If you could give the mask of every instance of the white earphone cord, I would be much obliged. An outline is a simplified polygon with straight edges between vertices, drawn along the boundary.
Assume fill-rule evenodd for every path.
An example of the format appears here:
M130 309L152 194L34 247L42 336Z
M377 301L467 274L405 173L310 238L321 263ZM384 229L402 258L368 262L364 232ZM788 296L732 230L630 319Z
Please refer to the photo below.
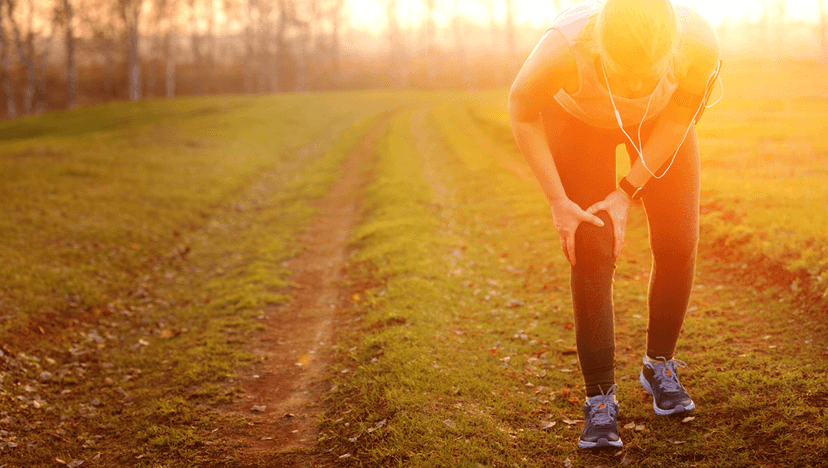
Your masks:
M671 159L670 163L660 176L657 175L647 166L643 156L643 145L641 139L641 130L650 108L651 103L658 85L651 95L643 117L638 129L638 147L624 128L620 113L617 109L605 69L602 62L602 69L610 98L618 124L622 131L638 154L642 164L652 177L659 179L663 177L672 166L678 153L684 142L697 117L703 108L711 108L720 102L724 94L723 83L718 75L719 67L710 75L707 81L705 89L705 94L686 131L683 138ZM716 79L721 83L722 93L718 100L712 104L706 107L704 97L707 97L713 88L708 89L711 79ZM712 85L715 86L715 80Z

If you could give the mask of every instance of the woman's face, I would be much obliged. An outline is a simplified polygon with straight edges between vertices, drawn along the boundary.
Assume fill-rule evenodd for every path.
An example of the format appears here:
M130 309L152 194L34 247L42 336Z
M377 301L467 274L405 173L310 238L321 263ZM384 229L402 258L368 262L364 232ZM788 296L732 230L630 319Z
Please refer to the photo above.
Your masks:
M610 89L612 90L613 95L629 99L634 99L648 96L653 93L661 80L663 75L654 75L625 70L609 61L602 58L601 62L606 74Z

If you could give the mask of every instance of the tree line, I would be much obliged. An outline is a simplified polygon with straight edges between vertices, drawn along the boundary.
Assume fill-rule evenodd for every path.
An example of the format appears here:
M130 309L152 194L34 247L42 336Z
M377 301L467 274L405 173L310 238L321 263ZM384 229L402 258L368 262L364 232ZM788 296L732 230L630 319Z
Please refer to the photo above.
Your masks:
M371 88L420 89L451 88L487 88L507 85L516 73L520 63L541 32L516 22L516 11L523 7L521 0L375 0L385 15L373 32L359 31L352 24L366 0L0 0L0 97L6 104L0 108L0 117L11 118L116 99L138 99L222 93L262 93ZM761 0L762 19L757 26L769 45L783 30L781 19L786 16L787 0ZM820 5L817 32L823 57L828 57L828 13L824 0L814 0ZM487 17L471 20L465 9L473 1ZM578 0L551 0L552 9L560 11ZM420 13L415 17L405 12L416 1Z

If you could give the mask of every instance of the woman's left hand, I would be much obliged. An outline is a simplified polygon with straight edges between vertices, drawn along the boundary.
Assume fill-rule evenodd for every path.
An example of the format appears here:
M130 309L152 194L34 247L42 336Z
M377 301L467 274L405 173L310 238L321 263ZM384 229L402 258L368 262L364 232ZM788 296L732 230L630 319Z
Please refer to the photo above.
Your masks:
M612 192L602 201L596 203L586 210L589 213L594 215L600 211L606 211L612 222L614 234L614 241L613 254L616 261L618 260L623 246L626 225L629 211L632 201L622 190L617 189Z

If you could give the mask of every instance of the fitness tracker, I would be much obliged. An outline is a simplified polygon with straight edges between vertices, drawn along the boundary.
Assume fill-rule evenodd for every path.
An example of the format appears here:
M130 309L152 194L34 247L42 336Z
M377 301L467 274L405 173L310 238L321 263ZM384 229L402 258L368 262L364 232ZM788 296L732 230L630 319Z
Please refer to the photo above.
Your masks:
M643 187L634 187L624 176L619 183L619 187L629 196L631 200L637 200L641 198L642 192Z

